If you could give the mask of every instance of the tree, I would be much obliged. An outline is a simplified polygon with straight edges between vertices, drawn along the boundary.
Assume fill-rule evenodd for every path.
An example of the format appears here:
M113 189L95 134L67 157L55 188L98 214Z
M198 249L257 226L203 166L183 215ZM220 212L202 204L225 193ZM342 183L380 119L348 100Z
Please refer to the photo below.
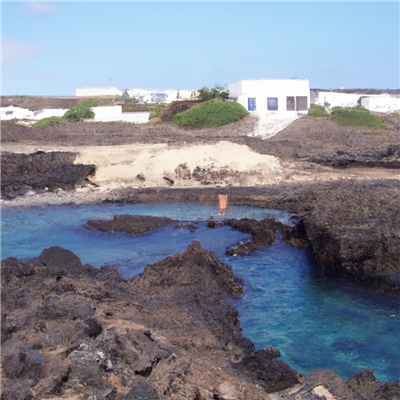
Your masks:
M222 86L217 84L211 89L208 89L208 88L204 86L203 88L199 90L199 94L197 97L199 100L206 101L218 98L220 98L223 100L227 100L229 96L229 92L226 88L226 85Z

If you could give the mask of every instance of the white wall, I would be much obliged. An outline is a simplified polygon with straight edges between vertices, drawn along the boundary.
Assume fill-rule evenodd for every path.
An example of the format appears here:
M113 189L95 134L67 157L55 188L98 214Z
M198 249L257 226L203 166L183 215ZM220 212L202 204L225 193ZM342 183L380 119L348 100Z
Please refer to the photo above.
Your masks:
M38 120L55 116L58 117L62 117L68 109L46 109L32 112L28 109L18 107L10 106L8 107L0 107L0 116L1 120L10 120L15 118L20 119Z
M195 98L198 94L198 90L177 90L173 89L163 90L151 89L153 90L141 89L128 89L128 94L130 98L135 98L142 102L147 103L170 103L173 101L196 99Z
M114 87L110 86L106 86L104 87L77 87L76 90L76 96L86 97L107 96L118 96L122 95L123 92Z
M363 94L344 93L326 92L318 92L318 99L316 103L317 105L321 105L331 110L334 107L343 107L347 108L350 107L357 107L358 101Z
M248 98L256 98L256 111L250 111L251 113L258 114L265 114L269 115L276 114L298 113L295 111L287 111L286 102L286 97L307 96L307 109L310 105L310 96L309 81L306 79L259 79L257 80L241 80L234 84L229 84L228 89L230 93L230 97L237 97L237 101L247 109L248 109ZM278 110L274 111L268 110L267 103L267 98L271 98L270 97L278 99Z
M376 96L369 96L361 99L361 106L371 111L384 112L391 112L400 110L400 98L392 97L388 95L380 95Z
M92 109L95 114L94 120L106 122L113 121L122 121L134 123L146 123L149 119L149 112L127 113L122 113L122 106L110 106L108 107L93 107ZM68 109L46 109L33 112L27 109L11 106L7 107L0 107L0 120L10 120L15 118L19 119L38 120L54 116L62 117Z
M93 107L92 109L95 114L94 120L97 121L107 122L116 121L121 121L135 123L146 123L149 119L149 112L126 113L122 113L122 106L108 106L104 107Z

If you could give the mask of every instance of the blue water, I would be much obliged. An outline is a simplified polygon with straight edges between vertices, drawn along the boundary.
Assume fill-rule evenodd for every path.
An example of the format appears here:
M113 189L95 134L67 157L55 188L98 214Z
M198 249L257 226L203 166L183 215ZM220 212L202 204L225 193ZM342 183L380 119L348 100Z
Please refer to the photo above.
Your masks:
M398 380L400 376L399 356L400 352L400 311L398 302L376 294L366 289L354 287L315 268L307 251L284 244L278 239L271 245L248 256L229 257L225 255L226 246L231 245L249 236L227 227L208 229L205 223L206 219L245 218L261 219L271 217L288 224L290 213L246 207L229 206L227 216L219 216L217 205L205 203L79 206L21 209L7 209L2 211L2 259L11 256L27 260L40 254L43 249L55 245L69 249L79 256L83 263L88 263L96 267L111 265L117 268L123 277L129 278L142 272L145 265L159 261L168 256L184 250L196 238L204 248L214 251L221 260L231 264L234 272L245 281L243 297L232 302L239 311L243 334L254 342L257 349L271 345L279 349L283 360L302 373L321 368L333 369L345 380L363 369L373 369L378 380ZM84 228L85 222L90 219L110 219L117 214L165 216L182 221L195 221L198 228L193 234L186 229L173 230L171 225L160 228L137 238L121 233L92 231Z

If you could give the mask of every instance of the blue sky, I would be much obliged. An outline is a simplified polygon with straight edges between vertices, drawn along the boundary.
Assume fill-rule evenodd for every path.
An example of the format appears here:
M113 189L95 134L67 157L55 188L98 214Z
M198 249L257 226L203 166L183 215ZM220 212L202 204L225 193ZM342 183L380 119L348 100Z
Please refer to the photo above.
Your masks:
M121 90L127 88L192 89L236 82L241 79L276 78L309 78L311 88L399 88L399 2L124 2L24 2L2 1L2 95L75 95L76 86L114 86Z

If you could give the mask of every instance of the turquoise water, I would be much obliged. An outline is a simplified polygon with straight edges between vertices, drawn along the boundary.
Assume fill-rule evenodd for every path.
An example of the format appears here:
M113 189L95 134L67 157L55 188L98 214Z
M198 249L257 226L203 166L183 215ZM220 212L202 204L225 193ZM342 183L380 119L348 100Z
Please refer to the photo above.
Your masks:
M204 248L214 251L221 260L232 265L233 271L245 281L244 294L239 300L231 301L239 311L243 334L254 342L257 349L271 345L279 349L283 360L304 374L319 367L333 369L345 380L363 369L373 369L378 380L397 380L400 376L399 358L400 350L400 311L398 302L378 295L366 289L354 287L347 283L315 268L307 250L298 249L283 243L278 239L271 245L248 256L229 257L225 255L225 248L249 236L227 227L209 230L204 222L208 219L273 217L287 224L291 215L285 212L247 207L230 206L226 216L219 216L217 205L206 203L176 203L170 204L78 206L3 210L2 217L2 259L10 256L27 259L38 256L44 248L56 245L69 249L79 256L83 263L88 263L96 267L111 265L117 268L123 277L129 278L142 272L145 265L159 261L168 256L184 250L194 239L199 240ZM88 219L110 219L116 214L165 216L182 221L194 221L199 227L193 234L186 229L174 230L172 224L139 237L134 237L121 233L104 233L85 229L84 224Z

